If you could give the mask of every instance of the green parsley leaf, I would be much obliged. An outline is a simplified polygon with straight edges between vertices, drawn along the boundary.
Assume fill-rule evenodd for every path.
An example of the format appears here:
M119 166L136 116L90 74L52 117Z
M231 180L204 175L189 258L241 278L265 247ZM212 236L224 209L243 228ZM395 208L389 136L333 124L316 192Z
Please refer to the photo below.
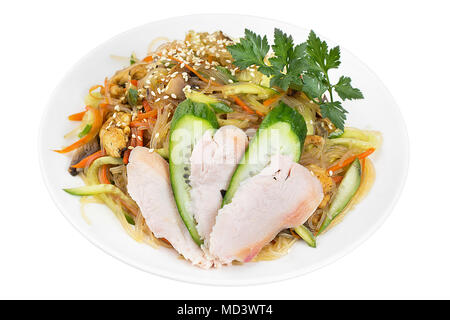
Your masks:
M342 106L341 102L339 101L335 101L333 102L329 102L320 104L320 108L322 116L322 117L327 118L340 130L344 130L344 125L346 118L346 113L348 113Z
M245 69L252 65L262 66L266 64L264 64L264 59L268 52L270 48L266 36L262 38L258 35L251 31L247 29L245 31L245 37L240 39L239 43L227 47L228 50L232 55L234 59L234 64L241 69Z
M363 99L364 97L361 91L357 88L353 88L351 85L351 80L349 77L341 76L338 82L334 87L335 91L338 93L339 97L343 100L350 99L348 100L357 99Z
M321 80L317 79L317 77L309 75L305 74L307 75L303 75L303 83L304 83L302 91L306 93L307 97L308 96L311 98L319 98L319 100L321 100L323 95L326 91L328 88L326 84Z
M270 87L278 87L285 91L290 88L298 91L302 90L310 99L316 99L320 106L322 116L329 119L338 128L343 130L347 112L342 106L342 102L333 100L333 91L337 93L342 100L353 99L362 99L363 95L360 90L351 86L351 81L349 77L342 76L334 86L330 81L329 70L338 68L341 64L339 46L329 49L327 42L323 41L311 30L305 43L295 45L292 36L286 34L277 28L274 32L274 43L271 47L274 54L269 60L270 64L266 64L264 60L270 48L266 36L262 37L247 29L244 36L237 44L227 47L234 60L234 64L242 70L252 65L258 66L258 71L270 78ZM323 97L327 91L330 98Z

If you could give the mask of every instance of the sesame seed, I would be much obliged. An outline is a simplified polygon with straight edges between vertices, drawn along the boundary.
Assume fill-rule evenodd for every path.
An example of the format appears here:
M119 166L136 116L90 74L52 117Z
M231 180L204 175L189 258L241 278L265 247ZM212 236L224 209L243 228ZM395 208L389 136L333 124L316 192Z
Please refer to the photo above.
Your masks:
M151 95L153 96L157 96L156 95L154 91L151 91Z
M114 108L114 110L119 111L120 111L120 106L118 105L117 104Z
M129 151L130 150L134 149L134 147L132 146L128 146Z
M166 95L162 98L165 100L169 98L169 97L170 96Z
M139 136L136 138L140 141L142 141L142 137L140 136Z
M132 134L132 138L136 138L136 135L134 134Z
M329 170L328 173L331 177L333 175L333 171L331 170Z
M173 99L177 99L177 98L176 94L172 93L171 96Z
M153 153L154 151L154 149L152 148L148 150L150 151L148 152Z
M233 83L233 80L231 79L228 80L229 83Z

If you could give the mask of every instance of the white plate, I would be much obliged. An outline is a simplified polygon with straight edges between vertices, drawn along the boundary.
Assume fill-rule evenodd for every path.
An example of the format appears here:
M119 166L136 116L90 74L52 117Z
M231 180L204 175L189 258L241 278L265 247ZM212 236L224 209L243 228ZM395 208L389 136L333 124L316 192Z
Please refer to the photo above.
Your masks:
M80 178L74 178L66 172L71 158L50 151L68 144L62 136L76 125L67 120L67 115L82 110L84 97L92 85L102 83L106 75L110 76L124 64L111 59L109 55L129 56L134 50L140 58L145 56L148 44L155 38L163 36L172 39L183 39L187 30L210 31L222 30L234 38L243 35L244 28L249 28L259 34L268 34L271 42L274 26L292 35L297 42L304 42L309 31L286 23L256 17L235 15L193 15L164 20L147 24L119 35L96 48L78 62L68 73L55 90L49 102L42 120L39 140L40 160L43 176L49 191L58 207L65 216L86 238L109 254L140 269L169 278L204 284L227 285L257 284L285 279L304 274L332 262L346 254L367 239L384 221L392 209L401 192L407 174L409 151L407 134L403 119L391 95L374 73L349 52L342 50L342 64L337 73L351 76L353 84L361 89L365 96L364 100L345 102L345 106L349 111L347 125L365 129L374 129L382 132L384 141L381 149L372 156L378 176L368 196L349 213L343 222L318 239L318 247L314 249L308 247L302 242L296 243L288 255L276 261L254 263L211 270L203 270L192 266L165 248L155 249L147 245L136 243L123 231L113 215L106 207L98 204L89 205L86 211L93 224L87 224L80 214L80 204L78 198L65 193L61 188L82 185ZM336 44L327 39L329 46Z

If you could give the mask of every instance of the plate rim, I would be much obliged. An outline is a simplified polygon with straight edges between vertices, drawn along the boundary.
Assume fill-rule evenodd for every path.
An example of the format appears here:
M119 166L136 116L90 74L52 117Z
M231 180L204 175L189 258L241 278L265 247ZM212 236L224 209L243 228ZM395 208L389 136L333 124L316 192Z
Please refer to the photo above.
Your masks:
M194 284L199 284L211 286L238 286L259 285L282 281L305 275L311 272L322 268L340 259L350 253L365 242L369 238L383 225L394 209L404 189L408 176L410 164L410 141L407 126L401 110L394 97L384 83L374 71L350 51L340 45L346 55L357 61L371 74L376 78L387 96L392 100L399 117L400 131L404 134L405 149L403 173L395 194L382 216L361 237L345 248L314 264L296 271L276 275L264 276L251 280L208 279L204 280L195 276L191 276L187 273L183 275L171 273L159 268L155 268L151 266L145 266L131 258L124 256L113 247L108 247L77 226L64 207L57 199L55 192L51 187L45 171L43 150L46 149L43 139L44 131L44 121L51 108L51 102L65 79L94 52L106 44L129 33L155 23L161 23L179 18L199 18L207 16L234 17L247 18L263 20L268 23L284 24L297 29L308 30L301 26L291 23L271 18L253 15L243 14L215 13L203 13L201 14L191 14L174 16L145 23L121 32L107 39L83 55L64 73L51 93L41 115L37 137L38 141L37 145L40 171L46 188L53 202L64 217L84 238L107 254L141 271L173 280ZM324 39L330 39L319 34Z

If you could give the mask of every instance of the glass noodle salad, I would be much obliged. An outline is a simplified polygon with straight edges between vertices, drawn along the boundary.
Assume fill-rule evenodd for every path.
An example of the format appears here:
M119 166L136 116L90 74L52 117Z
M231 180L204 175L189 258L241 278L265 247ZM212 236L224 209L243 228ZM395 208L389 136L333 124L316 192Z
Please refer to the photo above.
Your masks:
M83 178L85 186L63 189L70 194L81 197L83 216L85 203L100 202L109 207L128 234L135 240L155 247L162 246L172 248L193 264L206 268L223 264L277 259L285 255L296 242L302 240L311 247L316 247L316 238L338 223L369 191L375 177L374 167L369 157L381 144L381 133L345 126L347 100L363 99L363 93L352 85L350 77L341 75L334 83L330 77L340 65L340 47L329 48L312 30L304 43L295 44L292 37L275 28L273 45L266 38L245 29L245 36L235 41L220 31L212 33L188 31L184 40L157 39L150 46L146 57L139 57L132 53L126 67L105 78L104 83L92 86L84 99L85 109L67 117L77 126L65 136L74 143L55 152L71 154L69 174Z

